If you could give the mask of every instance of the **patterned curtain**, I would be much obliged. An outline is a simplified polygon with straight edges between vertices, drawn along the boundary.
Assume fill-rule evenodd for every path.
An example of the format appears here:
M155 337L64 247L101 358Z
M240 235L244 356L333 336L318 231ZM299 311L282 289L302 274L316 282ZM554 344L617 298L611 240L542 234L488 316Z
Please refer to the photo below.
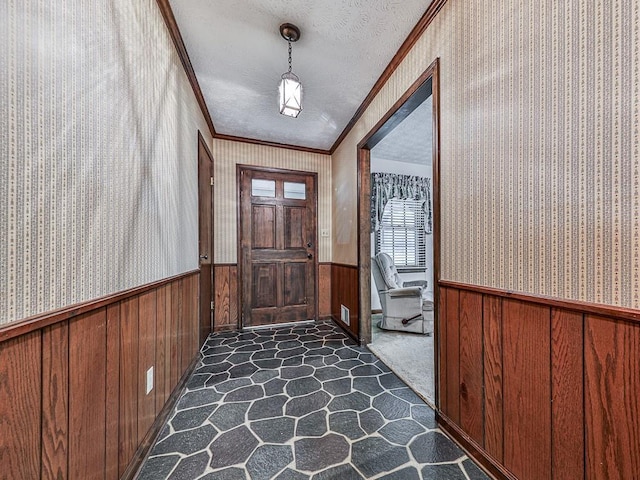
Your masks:
M384 209L388 201L392 198L397 198L403 200L410 199L423 201L423 209L425 213L425 230L427 234L432 234L431 184L430 183L431 179L424 177L375 172L371 174L371 219L372 225L375 231L379 230L383 215Z

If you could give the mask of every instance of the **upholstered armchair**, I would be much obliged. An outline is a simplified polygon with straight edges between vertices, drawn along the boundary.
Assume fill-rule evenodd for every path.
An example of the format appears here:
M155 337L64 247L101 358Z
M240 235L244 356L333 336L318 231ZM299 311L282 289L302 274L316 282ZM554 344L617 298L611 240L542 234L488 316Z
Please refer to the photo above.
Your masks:
M403 282L399 275L391 257L385 253L379 253L371 260L371 267L382 308L383 316L379 326L384 329L423 333L427 333L426 324L423 314L423 309L433 309L433 299L430 300L430 305L425 305L424 297L426 288L426 281Z

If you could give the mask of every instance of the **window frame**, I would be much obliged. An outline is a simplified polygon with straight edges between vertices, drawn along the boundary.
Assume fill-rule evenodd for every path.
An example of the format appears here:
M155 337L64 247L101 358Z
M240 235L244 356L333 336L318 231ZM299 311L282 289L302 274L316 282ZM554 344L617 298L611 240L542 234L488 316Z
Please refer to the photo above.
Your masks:
M375 253L377 254L383 251L390 254L394 259L395 266L399 272L423 272L427 270L426 247L427 235L425 230L426 222L426 217L423 207L423 201L411 199L401 199L394 197L386 203L379 229L374 234ZM411 231L415 232L415 245L413 246L418 262L423 262L416 265L399 264L393 254L395 250L395 233L404 231L407 232ZM402 210L406 210L409 202L416 218L415 226L407 225L406 222L394 225L392 221L388 218L388 208L392 209L389 214L393 214L393 207L400 202L402 203ZM391 249L382 250L382 236L385 230L391 231L392 241L387 243L391 243ZM404 250L408 252L407 243L407 236L405 232L404 239Z

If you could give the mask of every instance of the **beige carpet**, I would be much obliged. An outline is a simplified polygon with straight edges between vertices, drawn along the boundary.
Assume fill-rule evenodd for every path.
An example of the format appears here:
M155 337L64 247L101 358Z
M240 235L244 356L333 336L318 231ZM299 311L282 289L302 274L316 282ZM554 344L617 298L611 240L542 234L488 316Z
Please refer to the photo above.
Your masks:
M369 349L381 359L392 371L406 383L428 403L434 406L434 358L433 337L420 334L382 330L378 328L377 324L381 318L381 314L373 314L372 319L372 344L368 345ZM433 312L425 312L425 313L433 316Z

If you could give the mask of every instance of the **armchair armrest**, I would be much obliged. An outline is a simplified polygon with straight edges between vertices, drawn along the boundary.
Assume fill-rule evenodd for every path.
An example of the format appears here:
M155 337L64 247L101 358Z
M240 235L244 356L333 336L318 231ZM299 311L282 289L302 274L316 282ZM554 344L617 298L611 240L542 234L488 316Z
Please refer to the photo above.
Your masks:
M422 293L422 288L417 286L407 287L388 290L388 295L389 293L390 298L401 297L416 297L414 296L420 297Z
M424 289L427 287L428 283L426 280L414 280L412 281L408 281L403 283L403 287L407 287L416 286L422 287Z

